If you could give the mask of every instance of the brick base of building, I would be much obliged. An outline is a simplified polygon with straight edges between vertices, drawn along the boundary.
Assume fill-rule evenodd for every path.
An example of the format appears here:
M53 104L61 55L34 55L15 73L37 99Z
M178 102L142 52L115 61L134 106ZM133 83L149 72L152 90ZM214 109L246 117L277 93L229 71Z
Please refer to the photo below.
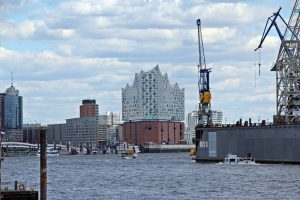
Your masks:
M160 121L140 121L138 122L127 122L123 123L123 138L125 142L132 144L143 145L148 143L161 144L180 144L180 141L183 140L184 134L184 122Z

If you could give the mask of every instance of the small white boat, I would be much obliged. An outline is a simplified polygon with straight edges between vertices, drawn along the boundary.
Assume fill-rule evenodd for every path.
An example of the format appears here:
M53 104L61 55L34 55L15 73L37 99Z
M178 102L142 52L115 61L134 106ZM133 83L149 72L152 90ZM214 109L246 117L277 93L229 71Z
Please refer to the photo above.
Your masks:
M46 153L47 156L59 156L59 151L57 149L51 148L47 148ZM37 156L40 157L40 148L37 153Z
M223 163L226 164L256 164L256 163L254 158L250 156L251 157L239 157L236 155L232 154L228 153L230 154L227 154L225 158Z

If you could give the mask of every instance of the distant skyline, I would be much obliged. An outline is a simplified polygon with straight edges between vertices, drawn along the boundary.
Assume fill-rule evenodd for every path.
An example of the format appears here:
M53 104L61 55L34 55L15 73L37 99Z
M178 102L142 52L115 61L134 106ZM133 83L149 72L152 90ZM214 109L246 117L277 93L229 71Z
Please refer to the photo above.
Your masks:
M38 0L1 0L0 7L0 92L4 92L11 84L11 72L14 72L14 85L23 97L23 123L39 123L44 124L63 123L67 118L79 117L79 106L83 99L96 99L100 114L107 112L121 112L121 88L133 82L134 75L142 70L148 71L158 64L162 73L167 73L171 83L178 83L181 88L185 88L185 114L197 109L198 99L197 76L198 52L196 19L201 18L207 66L212 68L211 78L212 110L222 110L228 124L241 118L245 119L252 118L253 123L260 119L271 120L276 111L275 73L270 71L271 66L275 61L279 49L280 41L274 29L263 45L261 60L261 76L256 68L256 83L255 81L255 66L258 62L258 54L252 50L257 47L267 18L281 6L283 15L287 22L295 1L277 0L186 0L134 0L128 1L82 0L78 1Z

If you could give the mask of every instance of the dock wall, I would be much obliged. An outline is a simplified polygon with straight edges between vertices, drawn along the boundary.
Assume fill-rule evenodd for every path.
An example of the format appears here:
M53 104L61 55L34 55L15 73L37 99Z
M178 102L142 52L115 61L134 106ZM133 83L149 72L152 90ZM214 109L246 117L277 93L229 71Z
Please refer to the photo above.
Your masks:
M245 156L249 153L255 158L257 162L264 163L287 163L300 164L300 125L287 126L275 126L253 127L232 127L210 128L201 128L197 131L203 130L203 134L197 146L196 159L197 162L215 162L222 161L228 153L236 154L238 156Z

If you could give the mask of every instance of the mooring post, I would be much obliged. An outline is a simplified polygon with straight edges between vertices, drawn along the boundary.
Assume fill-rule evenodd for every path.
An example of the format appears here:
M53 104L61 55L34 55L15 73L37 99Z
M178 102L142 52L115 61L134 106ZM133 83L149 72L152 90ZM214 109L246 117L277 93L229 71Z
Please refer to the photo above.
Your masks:
M3 199L2 192L2 186L1 188L2 184L2 159L3 161L2 152L2 136L6 133L2 131L1 130L0 139L0 200Z
M40 197L41 197L40 200L46 200L47 198L47 162L46 151L47 147L46 136L46 128L45 130L44 128L40 130L40 194L41 192Z

